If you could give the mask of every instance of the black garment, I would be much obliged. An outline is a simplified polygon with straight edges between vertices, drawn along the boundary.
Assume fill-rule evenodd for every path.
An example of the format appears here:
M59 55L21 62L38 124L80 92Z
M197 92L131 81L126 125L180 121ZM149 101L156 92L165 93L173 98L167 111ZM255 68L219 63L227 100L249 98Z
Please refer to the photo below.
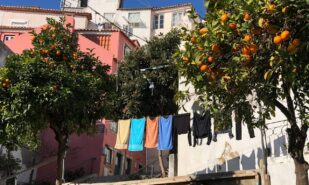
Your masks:
M235 111L235 115L236 129L235 127L236 131L236 140L241 140L242 138L242 123L244 120L245 119L245 115L242 114L242 112L241 108L239 108ZM247 127L250 138L254 138L255 136L254 130L252 126L253 125L247 124Z
M211 142L212 137L211 128L211 121L210 112L208 111L202 116L196 113L194 113L193 126L193 147L195 147L197 142L197 139L208 138L207 144L208 146Z
M183 134L189 133L188 134L188 142L191 147L192 143L190 123L190 113L184 113L186 114L182 114L173 116L173 121L174 133L178 135Z

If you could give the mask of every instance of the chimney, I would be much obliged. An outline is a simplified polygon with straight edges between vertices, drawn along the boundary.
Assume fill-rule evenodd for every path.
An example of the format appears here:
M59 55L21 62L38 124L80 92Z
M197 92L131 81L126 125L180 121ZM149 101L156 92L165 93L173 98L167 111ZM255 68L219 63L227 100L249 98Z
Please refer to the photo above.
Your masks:
M118 6L119 10L121 8L123 8L123 6L124 0L118 0L118 4L119 2Z

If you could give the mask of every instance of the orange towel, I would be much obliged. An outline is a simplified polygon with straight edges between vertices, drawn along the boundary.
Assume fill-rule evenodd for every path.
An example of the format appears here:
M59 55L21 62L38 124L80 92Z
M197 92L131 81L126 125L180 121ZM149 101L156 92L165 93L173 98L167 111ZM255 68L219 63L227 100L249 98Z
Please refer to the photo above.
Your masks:
M118 123L118 129L116 141L115 148L118 149L127 149L129 137L130 127L130 119L126 120L119 120Z
M158 143L158 117L153 118L155 119L150 119L148 116L146 124L145 145L146 148L156 148Z

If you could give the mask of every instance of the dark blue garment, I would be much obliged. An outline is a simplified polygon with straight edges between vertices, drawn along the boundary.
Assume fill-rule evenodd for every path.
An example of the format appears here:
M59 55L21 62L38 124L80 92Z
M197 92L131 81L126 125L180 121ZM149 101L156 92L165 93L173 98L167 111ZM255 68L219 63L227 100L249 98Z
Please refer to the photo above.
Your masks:
M172 139L172 117L171 115L166 118L162 116L160 116L159 121L159 131L158 146L158 150L170 150L173 148Z
M142 118L138 119L131 119L130 132L129 144L128 149L130 151L141 151L143 150L144 142L145 124L146 119L145 118Z

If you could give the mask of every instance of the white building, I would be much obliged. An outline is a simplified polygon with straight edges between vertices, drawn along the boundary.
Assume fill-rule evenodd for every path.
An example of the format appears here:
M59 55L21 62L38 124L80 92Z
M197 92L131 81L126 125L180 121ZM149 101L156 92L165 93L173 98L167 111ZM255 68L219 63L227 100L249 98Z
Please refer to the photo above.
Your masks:
M150 39L153 36L158 35L162 33L164 34L168 32L173 28L180 27L184 26L188 28L192 28L193 22L186 15L187 11L191 10L192 6L191 4L180 4L172 6L161 7L143 8L123 8L123 0L62 0L62 6L64 10L73 11L87 12L92 13L93 18L91 24L88 26L92 29L109 29L115 26L124 30L130 37L133 40L137 39L142 45L146 43L145 41Z
M187 135L178 135L178 137L177 175L180 176L192 174L203 174L244 170L260 170L260 161L263 157L261 130L257 128L254 129L255 137L250 139L246 125L242 125L242 140L236 140L236 125L234 120L233 122L232 133L234 137L230 138L228 133L218 134L216 142L212 141L210 145L207 145L207 138L202 140L202 143L194 147L188 145ZM276 185L288 185L295 184L295 179L296 181L294 162L288 153L287 149L288 141L288 136L285 130L290 127L285 117L278 108L276 111L276 116L266 122L268 129L265 130L264 145L269 154L267 158L268 168L268 173L270 176L271 184ZM180 90L189 90L193 97L190 101L184 103L185 110L180 110L179 113L191 112L191 117L193 117L193 113L196 108L197 99L194 95L194 88L190 85L186 86L180 82L179 87ZM307 146L305 146L305 159L309 161L309 150ZM212 126L212 131L214 131L213 124Z

